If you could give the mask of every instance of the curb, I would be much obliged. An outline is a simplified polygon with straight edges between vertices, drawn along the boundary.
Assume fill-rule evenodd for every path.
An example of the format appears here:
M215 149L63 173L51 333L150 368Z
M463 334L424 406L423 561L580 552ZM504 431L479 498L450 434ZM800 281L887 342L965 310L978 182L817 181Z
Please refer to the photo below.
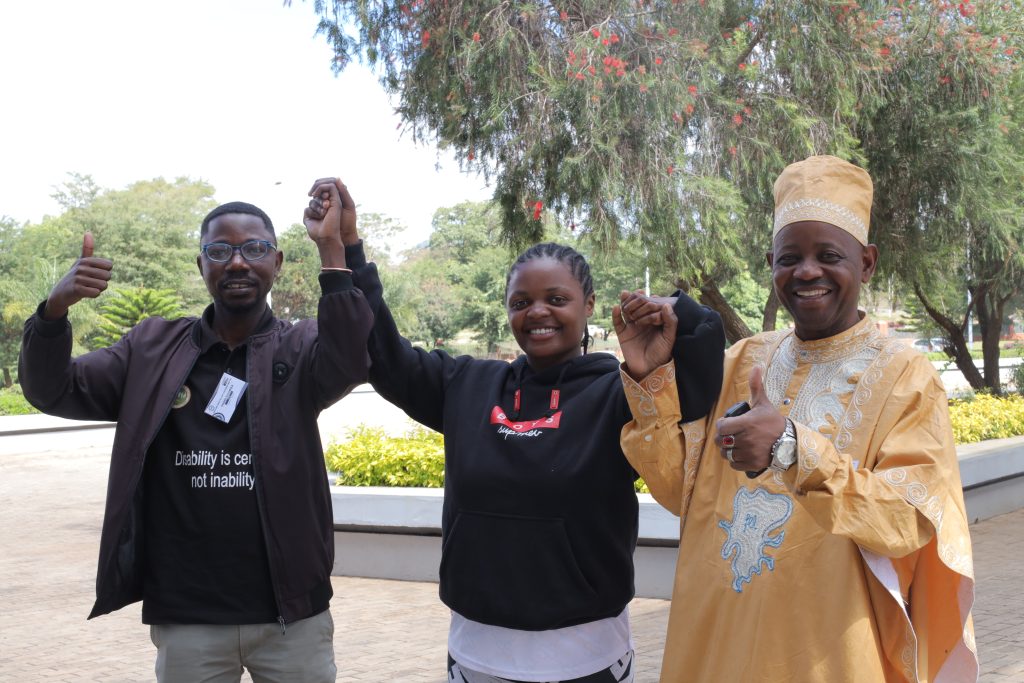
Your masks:
M98 429L112 429L116 427L116 423L110 422L82 422L80 423L65 425L56 425L8 429L4 429L0 428L0 437L39 434L45 433L75 431Z

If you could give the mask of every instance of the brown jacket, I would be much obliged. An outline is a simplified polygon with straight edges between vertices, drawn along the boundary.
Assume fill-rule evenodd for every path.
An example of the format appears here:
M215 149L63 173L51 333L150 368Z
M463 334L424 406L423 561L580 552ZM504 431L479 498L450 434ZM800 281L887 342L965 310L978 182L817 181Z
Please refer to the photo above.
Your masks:
M289 323L276 318L268 329L249 338L246 397L256 490L280 620L288 623L311 615L311 605L331 596L330 576L334 559L333 522L329 488L317 423L318 414L368 378L366 343L373 317L360 290L348 287L320 297L318 319ZM116 421L99 555L95 603L90 618L111 612L141 599L143 582L141 482L145 455L198 356L199 318L143 320L114 345L71 359L71 327L67 320L45 321L38 312L26 321L20 361L20 378L26 398L41 411L66 418Z

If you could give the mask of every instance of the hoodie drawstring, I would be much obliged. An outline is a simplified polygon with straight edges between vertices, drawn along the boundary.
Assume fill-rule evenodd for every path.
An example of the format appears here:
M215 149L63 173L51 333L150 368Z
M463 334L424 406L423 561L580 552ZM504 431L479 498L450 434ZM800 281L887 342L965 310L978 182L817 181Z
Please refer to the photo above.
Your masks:
M562 368L550 393L548 410L543 417L549 418L557 412L560 402L560 386L568 369L571 364L567 362ZM517 386L514 393L513 404L513 409L510 419L515 420L519 419L522 403L522 394L521 390L522 382L522 374L525 363L516 370L516 382Z

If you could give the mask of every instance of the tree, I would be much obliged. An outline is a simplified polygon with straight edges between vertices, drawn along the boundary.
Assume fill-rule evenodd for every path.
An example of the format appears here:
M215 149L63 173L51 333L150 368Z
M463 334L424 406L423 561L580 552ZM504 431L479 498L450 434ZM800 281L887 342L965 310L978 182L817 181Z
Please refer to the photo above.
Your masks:
M751 331L722 294L722 284L748 270L762 287L767 284L763 256L769 245L772 183L785 164L813 153L829 153L882 167L885 141L902 134L905 154L880 177L887 180L917 167L917 160L972 163L977 153L953 136L930 135L937 147L915 146L915 115L934 106L953 117L988 108L1006 89L1006 76L1018 68L1020 2L837 2L817 1L642 2L619 0L573 0L558 3L503 0L402 1L320 0L320 29L334 49L336 70L362 56L378 68L414 138L433 138L456 151L466 167L494 176L505 240L521 246L543 235L543 214L550 210L605 249L633 235L655 259L655 275L672 277L722 313L730 341ZM897 223L913 221L921 204L940 200L934 184L924 184L884 209ZM768 297L762 327L773 328L778 301ZM940 90L957 80L972 87ZM961 127L969 135L989 128ZM917 254L899 251L901 259Z
M179 292L188 311L196 314L208 303L208 295L195 261L199 243L199 231L202 219L215 204L213 187L206 182L180 178L171 182L161 178L133 183L123 190L106 190L96 191L89 176L75 176L54 195L86 198L71 205L59 217L43 219L44 226L77 236L71 247L80 245L81 234L87 230L93 232L97 255L108 255L114 262L114 278L118 286L174 290Z
M1024 143L1024 85L1017 55L1022 8L1016 3L967 3L929 25L923 19L930 16L918 4L907 5L900 18L901 31L889 42L891 66L882 76L889 98L888 105L861 119L859 131L875 182L874 238L882 250L881 274L897 274L907 285L947 340L945 349L974 388L999 392L998 343L1007 301L1020 291L1024 282ZM966 346L966 327L973 311L981 326L984 373L979 373Z
M717 283L741 271L748 244L763 253L770 182L786 163L817 148L852 155L856 143L849 131L858 104L876 99L874 74L862 67L876 56L877 37L863 12L836 12L827 3L657 3L611 2L533 3L500 1L399 3L337 0L324 4L320 27L334 46L338 69L359 54L381 68L384 85L399 97L398 109L416 137L434 137L457 151L468 167L494 174L504 238L518 247L543 237L542 213L549 209L605 249L631 234L658 259L662 275L716 294ZM345 33L346 20L357 27L357 36Z
M0 294L0 369L4 388L13 384L11 369L16 365L20 347L20 334L23 322L15 310L8 312L8 306L13 298L10 286L5 286ZM0 281L13 284L16 264L12 257L14 251L13 246L20 234L21 226L13 219L5 215L0 217Z
M400 300L396 320L402 320L403 328L410 337L431 346L448 341L460 331L464 320L461 310L463 301L459 290L451 280L452 272L456 266L428 248L412 251L398 268L389 268L387 284Z
M99 347L111 346L121 339L130 329L146 318L157 316L167 319L173 319L182 316L182 307L180 299L173 290L157 290L145 288L115 290L104 296L100 308L101 320L94 335L94 346Z
M279 317L292 321L316 317L320 295L320 288L318 278L320 270L320 257L315 245L308 237L305 227L300 224L295 224L278 234L278 246L285 256L282 268L274 284L271 295L272 306Z
M84 231L93 231L97 255L108 256L114 261L114 287L142 287L173 290L182 297L186 312L198 313L209 300L195 261L198 250L198 233L202 218L214 204L212 187L204 182L180 178L172 182L161 179L137 182L122 190L99 189L89 175L71 174L69 180L53 194L64 209L59 216L46 216L37 224L18 225L9 219L0 221L0 274L9 285L0 290L0 361L6 381L17 358L23 324L79 255ZM76 354L89 350L101 300L84 301L70 310Z
M464 202L455 206L438 209L433 216L428 258L443 266L450 289L443 289L445 300L454 305L441 304L443 308L450 308L453 313L446 322L450 329L471 329L489 352L494 352L499 342L509 338L504 300L506 273L515 255L507 247L500 245L497 207L491 202ZM435 278L435 290L441 289L439 281Z
M5 386L12 384L11 370L17 365L24 324L77 257L76 249L80 249L81 235L77 239L69 232L59 228L52 229L31 225L19 225L9 218L0 221L0 276L6 284L0 291L0 365ZM69 317L76 332L74 352L79 353L87 350L80 345L80 340L91 331L97 319L94 301L70 309Z

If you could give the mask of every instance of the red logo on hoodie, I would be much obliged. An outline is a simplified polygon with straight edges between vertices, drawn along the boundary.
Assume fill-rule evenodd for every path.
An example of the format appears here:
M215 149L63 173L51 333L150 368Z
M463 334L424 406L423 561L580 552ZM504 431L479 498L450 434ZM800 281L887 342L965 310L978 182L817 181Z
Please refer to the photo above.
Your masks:
M545 417L535 420L523 422L513 422L509 420L503 409L499 406L495 406L492 410L490 420L490 424L500 424L516 432L527 432L534 429L542 429L546 428L555 429L559 428L561 411L558 411L549 417Z

